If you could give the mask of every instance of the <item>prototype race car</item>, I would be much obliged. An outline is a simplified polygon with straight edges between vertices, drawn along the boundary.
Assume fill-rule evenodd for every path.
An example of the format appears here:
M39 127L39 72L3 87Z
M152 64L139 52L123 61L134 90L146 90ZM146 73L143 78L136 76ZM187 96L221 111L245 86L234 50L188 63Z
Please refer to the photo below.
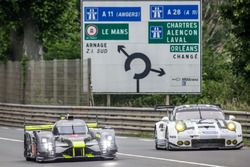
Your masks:
M27 161L34 160L40 162L47 161L51 161L59 159L75 159L79 158L81 159L92 158L96 157L106 159L113 159L116 157L117 147L115 137L115 133L113 129L97 129L95 123L87 124L83 120L75 119L71 116L67 116L65 119L57 121L54 125L32 125L24 127L24 156Z
M156 123L154 131L155 141L155 149L165 149L169 150L174 149L200 149L204 148L233 149L239 149L243 147L242 134L242 129L241 124L232 120L236 118L230 114L229 120L225 120L225 116L220 107L213 105L182 105L180 106L172 107L172 113L169 120L168 116L162 118L162 120ZM161 107L156 107L156 109L163 108L169 108L169 106Z

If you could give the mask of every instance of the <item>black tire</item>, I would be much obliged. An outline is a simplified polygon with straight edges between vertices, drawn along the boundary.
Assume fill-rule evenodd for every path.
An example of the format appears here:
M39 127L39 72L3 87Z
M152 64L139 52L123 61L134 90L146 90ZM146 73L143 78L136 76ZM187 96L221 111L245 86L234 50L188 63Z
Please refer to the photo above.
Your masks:
M43 163L44 161L36 157L35 160L35 161L39 163Z
M34 161L34 159L29 157L25 157L26 161Z
M27 155L27 151L23 152L25 153L25 157L26 161L35 161L35 158L32 158Z
M168 127L166 127L166 131L165 135L166 141L166 150L171 150L171 148L169 144L168 131Z
M157 150L161 150L158 146L156 142L155 144L155 149Z
M113 156L103 157L101 158L104 160L114 160L116 157L116 155L111 155Z
M157 132L156 128L154 128L154 132L155 144L155 148L156 150L160 150L160 148L158 146L157 141L156 143L157 137Z
M28 156L27 146L26 139L25 137L24 144L24 156L27 162L28 161L34 161L35 159Z

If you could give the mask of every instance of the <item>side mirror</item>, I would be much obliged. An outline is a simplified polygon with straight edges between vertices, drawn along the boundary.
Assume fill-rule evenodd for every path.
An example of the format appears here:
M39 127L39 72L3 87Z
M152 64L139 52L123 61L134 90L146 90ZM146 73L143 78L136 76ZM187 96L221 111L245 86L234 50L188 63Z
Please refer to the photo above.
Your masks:
M163 121L167 121L165 122L169 121L169 117L165 116L167 117L163 117L162 120Z
M59 140L59 136L55 136L54 138L56 142L57 141Z
M237 118L233 115L229 115L229 120L235 120Z

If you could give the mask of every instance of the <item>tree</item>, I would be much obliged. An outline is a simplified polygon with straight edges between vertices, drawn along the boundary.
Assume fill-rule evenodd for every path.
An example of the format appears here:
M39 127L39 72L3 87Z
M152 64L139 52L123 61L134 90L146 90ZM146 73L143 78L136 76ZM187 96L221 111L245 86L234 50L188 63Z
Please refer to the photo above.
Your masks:
M250 0L230 0L222 6L221 11L222 16L225 21L228 21L233 25L230 27L231 41L226 48L230 57L232 61L232 69L235 76L234 85L233 84L234 95L238 102L246 102L249 106L250 102L250 88L249 90L250 84L250 24L249 20L250 16L250 10L249 6L250 4Z
M44 47L46 43L54 43L51 41L56 41L60 40L67 39L69 35L69 32L77 32L77 29L80 29L78 12L76 9L77 3L78 5L78 0L11 0L2 0L0 3L0 20L1 24L0 33L0 39L4 39L1 42L1 46L5 45L0 51L0 58L3 59L5 54L7 54L7 58L13 60L20 60L24 54L30 59L37 60L41 59L41 55L43 55Z
M222 14L222 17L226 20L230 21L233 24L230 28L231 33L234 35L234 44L229 50L231 53L233 64L233 68L234 72L237 76L241 76L245 78L249 83L250 79L250 24L249 20L250 16L250 10L249 6L250 4L250 0L230 0L229 2L222 6L221 10Z

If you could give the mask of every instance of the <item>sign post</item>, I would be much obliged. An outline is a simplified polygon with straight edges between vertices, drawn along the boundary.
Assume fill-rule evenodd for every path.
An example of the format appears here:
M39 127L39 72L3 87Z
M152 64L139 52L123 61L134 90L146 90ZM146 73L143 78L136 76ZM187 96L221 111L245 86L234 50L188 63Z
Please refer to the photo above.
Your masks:
M134 94L139 93L144 94L151 93L176 94L189 93L194 94L201 93L201 48L201 0L171 1L150 1L146 0L134 1L114 1L110 0L106 1L96 1L82 0L82 53L83 59L91 58L91 75L93 90L94 93L105 94Z

